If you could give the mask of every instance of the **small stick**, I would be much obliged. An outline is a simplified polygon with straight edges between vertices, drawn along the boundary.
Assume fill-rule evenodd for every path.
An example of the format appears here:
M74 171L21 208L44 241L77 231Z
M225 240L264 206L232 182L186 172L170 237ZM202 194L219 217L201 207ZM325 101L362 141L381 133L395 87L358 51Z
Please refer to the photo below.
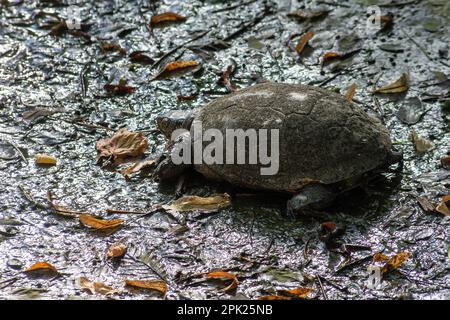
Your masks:
M181 48L190 43L197 40L205 35L210 32L210 30L206 30L208 31L203 32L199 35L183 43L172 49L166 53L157 61L150 67L150 70L153 70L155 68L164 60L169 56L176 52L177 51Z
M328 300L328 297L326 293L321 280L321 276L318 276L317 274L316 279L317 279L321 289L322 295L323 295L325 300Z
M12 138L7 137L6 135L0 134L0 139L3 140L11 145L17 152L21 158L26 164L27 162L27 161L24 155L18 147L11 139Z

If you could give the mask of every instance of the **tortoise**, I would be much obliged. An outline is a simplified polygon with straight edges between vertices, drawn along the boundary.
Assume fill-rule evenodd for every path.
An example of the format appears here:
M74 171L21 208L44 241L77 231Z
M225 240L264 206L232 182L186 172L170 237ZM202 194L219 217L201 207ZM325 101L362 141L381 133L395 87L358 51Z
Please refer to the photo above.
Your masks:
M158 116L156 120L158 129L171 141L167 150L158 160L154 175L157 179L161 180L178 176L192 165L188 163L174 164L170 155L176 147L184 144L190 148L195 135L193 131L195 124L202 124L201 132L205 133L207 129L216 129L225 136L227 129L265 129L269 130L278 129L279 141L279 167L276 174L262 176L263 163L226 164L201 162L193 165L194 169L209 179L226 182L232 185L248 189L265 190L294 194L287 204L288 214L305 210L317 210L327 208L339 194L359 186L363 180L377 172L387 171L392 164L402 164L402 153L394 150L387 130L378 119L370 116L359 106L349 101L341 95L321 88L307 85L266 82L242 89L211 101L205 106L192 111L174 110ZM245 146L245 156L249 156L250 141ZM178 129L185 129L185 134L172 135ZM204 140L201 144L204 149L207 144ZM236 143L234 151L238 152Z

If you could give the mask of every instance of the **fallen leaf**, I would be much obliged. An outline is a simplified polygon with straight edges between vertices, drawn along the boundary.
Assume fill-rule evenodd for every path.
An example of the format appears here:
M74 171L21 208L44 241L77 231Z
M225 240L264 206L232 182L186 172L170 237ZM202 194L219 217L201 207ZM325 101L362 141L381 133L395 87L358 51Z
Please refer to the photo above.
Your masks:
M450 170L450 156L445 156L440 159L441 164L444 169Z
M392 83L377 89L372 92L373 93L380 93L384 94L393 93L401 93L407 91L409 87L408 81L408 75L404 72L401 77L399 79Z
M406 252L400 252L395 255L396 256L391 257L383 267L381 270L382 275L383 274L396 269L402 265L406 260L408 260L411 255L410 253Z
M117 51L118 52L121 54L125 54L126 53L126 49L123 48L119 45L115 43L107 42L103 43L102 42L101 47L102 51L107 52Z
M421 208L426 212L434 212L435 210L435 206L427 199L423 197L418 196L416 198Z
M88 279L88 278L84 277L80 277L79 281L81 288L87 291L92 294L99 294L106 295L106 296L115 294L119 292L119 291L109 286L108 286L101 282L93 282Z
M180 22L184 22L187 18L176 13L172 12L167 12L165 13L164 13L152 16L151 19L150 23L151 27L155 27L156 26L165 24L170 23Z
M386 15L384 16L380 16L378 17L381 23L381 28L376 32L383 32L391 29L393 25L393 16L391 15Z
M311 40L314 35L314 32L310 31L307 32L301 36L295 48L296 51L300 56L308 43L310 39Z
M216 272L211 272L207 274L207 278L212 279L216 279L223 280L223 279L227 280L231 280L231 282L227 287L222 290L225 292L230 292L235 290L239 284L239 282L236 276L236 275L227 272L221 271L214 271Z
M36 154L35 157L35 163L41 165L56 165L57 161L58 160L54 157L46 154Z
M450 201L450 195L449 195L442 197L442 201L440 203L436 208L436 211L445 215L450 216L450 210L448 205Z
M356 91L356 85L354 81L348 89L345 96L346 99L351 102L352 101Z
M309 288L295 288L297 289L283 290L279 290L279 294L287 296L293 295L299 298L304 298L308 296L308 294L313 290Z
M121 226L124 221L124 220L119 219L105 220L98 219L89 214L81 214L79 217L80 222L87 227L94 228L92 229L100 230L116 228L120 226Z
M115 84L105 84L104 89L109 93L115 95L121 96L133 93L135 91L135 87L129 86L127 84L127 80L125 79L121 79L117 85Z
M137 51L130 53L129 57L130 61L139 63L144 64L153 64L155 61L151 58L148 56L143 54L144 51Z
M157 280L125 280L126 286L128 286L136 288L149 290L156 291L162 294L164 297L167 292L168 288L166 282Z
M426 152L434 148L434 144L431 141L421 137L417 134L415 130L413 130L410 135L411 138L415 146L417 153L421 154Z
M224 194L213 195L209 197L191 196L185 196L178 199L170 205L163 205L164 209L184 212L185 211L211 211L221 209L231 205L231 200L228 194L224 193Z
M153 167L155 164L155 160L153 159L151 160L144 160L133 165L122 171L121 170L121 174L125 176L125 177L129 176L129 175L140 171L147 168Z
M125 244L121 243L116 243L112 245L111 245L108 250L106 254L107 257L112 259L116 258L121 258L125 255L127 251L127 247Z
M194 60L190 61L177 61L169 63L152 79L155 80L166 78L175 77L198 68L199 64L197 61Z
M148 141L142 132L131 132L124 128L123 128L118 131L109 139L101 139L96 144L97 154L97 162L109 158L115 166L116 165L126 162L127 159L143 156L148 147Z
M376 262L384 262L389 260L389 257L381 253L377 253L373 255L373 260Z
M52 265L50 263L46 262L37 262L23 272L36 274L38 273L47 274L45 275L59 274L58 270Z
M361 49L358 49L343 53L333 52L329 52L325 53L322 57L322 66L324 66L332 62L345 60L351 57L357 53L361 51Z
M324 18L329 14L329 11L319 11L301 10L297 10L287 14L288 17L293 18L294 18L299 21L311 20L312 21Z
M43 117L46 117L52 115L56 113L67 112L67 110L62 108L52 108L54 109L46 108L35 108L35 109L24 112L22 116L23 116L24 120L31 122Z
M224 86L225 86L228 91L228 92L232 92L236 91L236 87L231 81L231 77L234 71L234 67L231 63L224 72L223 70L223 72L218 81L218 83Z
M288 297L276 295L268 295L266 296L262 296L258 297L258 300L288 300L292 300L292 297Z

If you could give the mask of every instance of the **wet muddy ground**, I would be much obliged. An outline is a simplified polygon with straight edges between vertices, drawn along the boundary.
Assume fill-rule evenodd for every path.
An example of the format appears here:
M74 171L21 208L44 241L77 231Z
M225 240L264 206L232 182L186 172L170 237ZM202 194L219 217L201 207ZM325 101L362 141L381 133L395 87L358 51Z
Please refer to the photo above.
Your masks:
M444 75L450 76L450 6L448 1L306 1L289 6L289 1L234 1L226 5L218 1L78 1L70 7L65 0L28 1L12 0L0 2L0 295L4 299L87 299L104 297L90 294L80 288L78 279L83 276L108 285L121 292L110 297L116 299L159 299L159 294L125 289L124 279L163 279L168 285L167 299L243 299L275 294L279 289L312 288L308 299L450 299L449 216L436 212L425 212L418 204L417 195L437 205L442 197L449 194L450 173L439 160L448 154L450 146L449 121L449 84ZM344 94L354 81L356 85L355 103L384 121L397 148L402 149L406 158L402 175L386 174L364 188L347 194L324 214L289 219L285 215L285 197L236 193L231 207L212 214L187 213L184 227L164 212L140 218L132 214L107 213L107 209L149 211L155 204L169 203L175 199L175 182L160 185L149 178L136 175L126 180L119 172L96 165L96 142L122 127L145 133L150 145L147 154L150 159L165 146L163 137L155 131L155 117L164 110L196 108L229 91L217 80L230 64L236 68L231 81L240 89L265 80L318 85ZM127 220L123 227L110 234L90 231L75 218L63 217L44 207L49 189L57 203L77 211L86 211L107 219L116 218ZM367 286L369 265L377 251L389 256L408 251L412 256L397 269L385 275L379 287L372 289ZM169 79L153 80L159 69L169 61L194 60L201 62L201 69ZM200 274L222 269L237 275L240 282L235 292L223 292L224 285L211 283ZM319 239L320 224L331 220L346 230L336 241L348 247L331 248ZM225 187L194 176L189 182L186 193L204 196L227 191ZM367 25L368 5L378 5L381 15L393 15L393 26L381 32ZM401 94L372 95L371 90L393 82L404 73L409 74L409 91ZM38 261L48 261L63 275L55 278L30 277L21 272ZM189 17L184 23L149 29L151 15L170 11ZM103 89L106 83L116 84L124 78L136 91L124 96L111 96ZM289 18L286 14L305 7L314 11L329 11L328 16L305 21ZM120 262L110 262L105 255L106 249L115 242L127 243L128 253ZM411 130L433 143L434 148L419 155L410 137ZM70 20L80 15L82 31L54 30L58 19ZM321 60L326 52L348 52L360 50L348 58L322 67ZM315 32L308 48L299 56L294 48L300 35L307 31ZM46 167L36 165L34 159L36 153L51 154L59 160L56 166ZM145 64L131 61L127 54L140 50L153 60ZM101 44L107 42L118 44L127 53L102 51ZM50 115L30 116L27 112L40 108L61 111ZM193 96L193 100L180 100L176 96ZM159 64L153 63L169 52Z

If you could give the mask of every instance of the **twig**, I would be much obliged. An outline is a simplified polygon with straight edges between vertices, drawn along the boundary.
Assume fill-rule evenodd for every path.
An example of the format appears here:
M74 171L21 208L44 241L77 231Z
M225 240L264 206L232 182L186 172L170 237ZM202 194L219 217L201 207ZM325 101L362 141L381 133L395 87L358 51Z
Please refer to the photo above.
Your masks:
M403 28L401 28L402 33L413 43L422 51L429 61L431 61L433 60L429 55L424 48L423 48L412 38L405 32Z
M45 209L46 210L51 209L51 206L47 205L44 204L35 200L22 186L18 186L18 187L21 191L24 197L36 207L41 209Z
M15 142L11 140L12 139L3 134L0 134L0 139L3 140L11 145L17 152L21 158L26 164L27 162L27 161L24 155L18 147Z
M322 295L323 295L325 300L328 300L328 297L324 288L322 284L321 277L322 276L317 275L316 278L317 279L321 289Z
M208 31L203 32L199 35L183 43L172 49L166 53L159 59L150 67L150 70L152 70L158 66L164 60L169 56L176 52L177 51L181 48L190 43L199 39L204 36L208 33L210 32L210 30L206 30Z

